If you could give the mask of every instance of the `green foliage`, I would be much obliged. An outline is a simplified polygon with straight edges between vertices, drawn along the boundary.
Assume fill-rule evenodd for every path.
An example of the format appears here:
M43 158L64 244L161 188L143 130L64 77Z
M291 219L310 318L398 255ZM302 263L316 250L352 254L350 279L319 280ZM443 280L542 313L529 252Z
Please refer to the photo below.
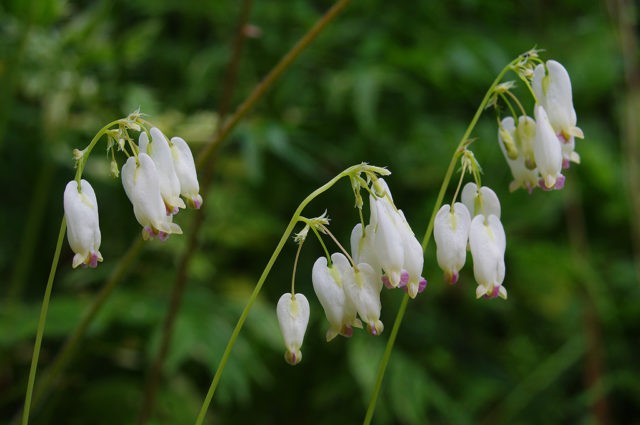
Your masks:
M368 0L352 3L293 64L215 154L212 184L203 195L206 212L160 386L153 424L192 424L234 325L294 209L305 196L347 166L364 161L391 169L388 184L419 238L423 234L449 159L487 88L498 71L516 55L535 46L545 49L543 56L560 60L570 72L579 124L587 137L576 145L583 162L568 171L565 191L508 194L510 175L499 149L494 116L483 116L474 134L473 150L484 170L483 181L500 196L507 239L507 302L476 300L470 258L456 287L447 287L436 264L433 243L426 251L425 273L430 286L409 308L390 362L374 424L487 424L598 423L596 406L605 401L610 423L629 423L638 417L639 372L635 350L640 320L640 292L633 258L630 209L625 191L629 170L622 168L622 58L604 6L597 2L485 2L470 0L397 3ZM9 424L22 405L37 318L62 211L62 190L74 174L71 149L84 147L101 126L138 108L170 135L181 135L197 152L215 137L233 39L241 1L108 1L12 0L0 5L0 176L6 189L0 219L3 231L0 249L0 422ZM359 332L350 340L323 341L327 325L320 305L312 295L310 268L322 251L316 242L305 243L298 268L296 288L308 296L312 312L300 366L287 366L275 316L275 300L289 288L295 247L290 240L273 269L234 350L212 405L208 423L358 423L363 419L380 358L402 294L383 292L384 334L377 339ZM147 244L88 329L50 397L33 413L31 423L107 424L132 423L138 414L148 370L157 350L179 260L188 235ZM105 262L96 270L71 270L72 251L65 244L50 306L38 377L42 376L140 231L119 181L109 177L109 160L99 146L85 171L98 196ZM260 34L245 40L231 102L233 110L282 56L331 5L330 1L254 2L249 18ZM308 217L328 211L332 230L344 244L358 218L347 181L308 206ZM175 219L188 232L195 214L186 210Z

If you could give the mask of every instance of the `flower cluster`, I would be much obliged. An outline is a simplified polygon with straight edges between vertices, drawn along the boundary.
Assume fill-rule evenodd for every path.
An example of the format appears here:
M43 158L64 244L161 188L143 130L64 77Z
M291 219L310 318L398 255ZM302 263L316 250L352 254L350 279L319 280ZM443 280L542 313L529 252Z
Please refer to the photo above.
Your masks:
M313 288L329 322L329 328L326 333L326 340L330 341L338 335L349 337L353 334L353 327L360 328L364 325L370 334L376 336L383 332L384 326L380 319L381 307L380 295L382 288L402 288L412 299L426 288L427 280L421 276L423 264L423 250L403 214L395 205L386 182L381 178L374 178L372 184L365 187L369 193L370 221L366 226L361 223L356 224L351 233L351 256L340 246L343 251L320 257L315 261L312 271ZM301 293L284 293L277 305L278 318L286 347L285 360L294 365L302 359L300 349L309 317L309 304ZM328 220L322 217L306 221L307 227L296 236L301 244L311 226L317 234L329 232L326 226ZM356 194L356 206L362 207ZM360 186L357 182L354 190L358 192Z
M485 186L479 187L474 183L470 182L464 186L461 196L462 202L444 205L437 213L434 223L434 237L437 247L437 262L445 274L445 278L449 283L454 284L458 281L459 272L466 262L467 243L470 247L474 266L474 273L478 286L476 290L476 296L490 298L500 297L506 300L508 291L502 286L505 273L504 255L506 247L506 239L504 230L500 220L500 203L494 191Z
M580 158L575 149L575 138L584 138L582 130L576 126L577 117L573 106L571 80L565 68L558 61L550 60L545 63L538 63L533 69L524 67L520 76L529 83L535 96L534 119L524 114L518 117L512 116L506 117L500 122L498 134L501 149L511 170L514 180L509 187L512 191L522 187L531 193L536 186L546 190L560 189L564 186L565 178L561 170L569 168L571 162L580 163Z
M562 189L566 179L561 170L568 168L571 162L579 163L580 157L575 151L575 137L583 138L583 133L576 125L577 120L572 101L571 81L565 67L552 59L543 64L538 58L536 51L531 51L519 58L512 68L528 86L535 98L534 119L523 113L519 118L514 115L499 120L498 138L500 147L511 170L514 179L509 189L525 188L531 193L536 186L545 190ZM507 298L507 292L504 287L506 236L500 220L500 203L494 191L480 184L480 167L472 154L465 145L461 155L462 168L461 183L466 172L472 173L476 183L467 183L461 193L461 202L455 202L457 191L452 202L441 207L434 220L434 237L437 247L437 259L447 282L454 284L459 280L459 272L465 264L467 249L472 253L475 280L479 283L476 292L477 298ZM513 100L524 111L517 99L510 91L514 83L497 84L494 90L493 106L497 105L497 97L503 98L511 110Z
M125 119L117 121L118 129L112 130L106 127L94 139L87 149L74 151L78 169L76 178L67 184L64 194L64 208L69 243L75 254L72 264L74 268L80 265L94 267L103 259L100 251L101 235L99 225L97 200L93 188L81 175L88 156L96 141L105 133L109 138L109 150L112 154L116 147L129 155L121 173L124 190L132 204L136 219L143 226L142 235L145 240L152 238L165 239L171 234L182 234L181 228L173 222L173 216L182 208L188 206L198 209L202 203L193 155L185 141L177 136L168 141L159 129L153 127L147 132L139 113L134 113ZM140 131L138 146L129 138L128 130ZM118 175L117 164L112 156L112 174ZM127 142L132 154L127 153ZM152 136L149 142L148 132Z
M193 157L185 141L178 137L173 137L170 142L159 129L154 127L150 129L151 139L150 143L146 132L141 132L138 145L139 151L138 156L130 156L122 168L122 183L126 193L133 206L135 218L143 227L142 235L145 240L153 238L164 240L171 234L181 234L182 230L178 225L172 222L173 215L177 214L180 208L185 208L186 204L180 197L184 197L188 204L195 208L199 208L202 204Z

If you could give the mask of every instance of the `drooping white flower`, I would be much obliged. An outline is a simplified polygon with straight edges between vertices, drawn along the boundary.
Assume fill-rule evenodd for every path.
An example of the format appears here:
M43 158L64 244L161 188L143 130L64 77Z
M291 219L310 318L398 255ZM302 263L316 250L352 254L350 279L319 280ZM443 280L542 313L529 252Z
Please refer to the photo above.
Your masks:
M140 153L137 158L131 156L123 166L121 172L123 186L127 195L133 206L135 216L137 220L143 227L142 235L145 240L156 237L162 240L166 239L170 233L182 234L181 228L176 224L171 222L172 216L166 214L165 204L160 193L158 173L154 161L145 153Z
M310 314L310 307L307 299L302 293L285 293L278 300L276 311L280 328L286 348L285 359L289 364L294 365L298 364L302 359L301 348L308 323Z
M440 267L444 272L446 281L451 284L455 284L458 280L459 276L459 272L465 264L467 244L471 219L470 214L466 206L462 203L455 203L453 210L449 204L442 206L435 217L433 233L437 248L437 260Z
M572 100L572 89L569 74L561 64L553 60L548 60L545 65L541 64L536 66L532 80L532 86L538 102L543 106L548 116L550 124L562 145L563 168L569 168L570 162L580 163L580 157L575 150L575 138L584 138L582 130L576 126L577 119Z
M172 153L167 140L163 133L158 128L154 127L150 129L152 140L150 144L146 132L141 132L139 139L139 147L141 153L147 153L154 162L156 166L160 191L161 195L166 207L166 214L170 215L175 214L179 211L179 208L185 208L186 206L180 196L180 183L174 167L174 161Z
M202 197L199 192L199 186L195 164L191 150L185 140L179 137L173 137L171 140L171 151L173 159L175 171L180 184L180 194L185 198L187 205L198 210L203 202Z
M537 168L541 176L540 185L543 189L549 190L554 189L561 189L564 185L565 178L561 173L563 160L561 143L555 134L552 128L545 110L541 105L537 104L534 109L536 124L536 133L534 147L534 152Z
M559 62L552 60L548 60L544 65L540 64L535 67L532 80L532 86L538 102L542 105L547 113L550 123L555 132L563 141L567 142L574 137L583 138L583 133L581 129L576 126L577 119L572 100L572 90L570 77L567 71Z
M385 274L383 280L388 287L403 287L412 298L425 289L427 281L421 276L423 264L423 251L401 210L397 209L393 203L390 190L381 177L374 185L377 196L370 195L370 202L371 216L370 225L373 231L373 237L372 241L379 264Z
M368 264L364 263L357 264L357 269L344 270L343 276L343 286L346 294L355 307L363 323L367 325L367 331L374 336L380 335L384 328L383 324L380 320L381 304L380 295L383 285L380 279L378 278L379 274Z
M353 275L353 270L347 258L341 253L335 253L331 255L332 265L328 267L326 257L319 257L314 264L312 271L312 279L314 290L325 312L326 317L330 324L326 334L326 340L329 341L339 334L349 338L353 332L352 327L362 327L361 321L356 318L357 311L352 301L346 294L344 287L344 277L346 274Z
M494 215L485 216L483 215L477 215L472 219L469 234L469 243L473 260L474 268L474 275L478 285L476 292L477 298L483 297L494 298L498 296L504 299L507 299L507 291L502 285L505 274L505 270L504 255L506 247L506 238L503 227L499 219Z
M478 189L477 185L472 182L468 182L463 188L461 195L462 202L467 208L471 217L482 214L487 216L492 214L500 218L501 210L499 199L493 190L486 186L483 186Z
M535 138L535 121L529 117L520 116L517 129L513 117L507 117L502 120L501 125L502 131L498 133L500 147L508 164L514 179L509 186L510 192L520 188L524 188L530 193L538 185L539 179L538 171L534 166L533 169L528 168L526 164L528 155L531 163L535 163L533 155L533 142ZM504 140L505 131L515 142L517 149L517 155L513 158L509 156Z
M101 234L99 226L98 205L94 190L86 180L82 179L79 187L75 180L70 181L66 186L63 198L65 217L67 228L67 237L72 250L75 254L71 265L74 269L80 265L96 268L98 262L102 262L103 258L99 250L101 242Z

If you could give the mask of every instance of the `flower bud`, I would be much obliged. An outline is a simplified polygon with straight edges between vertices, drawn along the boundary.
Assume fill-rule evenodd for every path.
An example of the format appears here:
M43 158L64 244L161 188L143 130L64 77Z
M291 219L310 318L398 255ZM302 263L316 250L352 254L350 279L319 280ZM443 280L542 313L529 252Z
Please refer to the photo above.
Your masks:
M95 268L98 262L102 262L103 258L99 250L101 242L101 233L99 227L98 208L97 201L94 190L88 182L83 179L80 183L80 188L74 179L66 185L63 198L65 217L67 228L67 237L70 245L75 254L71 267L75 268L81 265Z
M453 210L449 204L443 205L436 215L434 223L434 237L437 248L437 260L440 267L444 272L446 281L451 284L455 284L458 280L459 272L465 264L467 244L471 220L469 211L463 203L455 203Z
M302 358L301 348L308 323L310 314L310 309L308 301L304 295L300 293L293 294L289 293L285 293L280 298L278 302L276 311L279 324L286 348L285 359L289 364L294 365L298 364Z

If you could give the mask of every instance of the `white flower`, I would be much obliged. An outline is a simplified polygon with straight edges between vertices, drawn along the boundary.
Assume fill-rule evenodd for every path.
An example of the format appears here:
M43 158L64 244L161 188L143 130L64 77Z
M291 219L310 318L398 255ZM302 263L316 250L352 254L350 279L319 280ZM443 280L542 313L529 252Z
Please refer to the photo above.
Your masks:
M373 230L373 237L372 242L380 266L385 272L383 279L387 287L402 287L413 298L426 287L427 281L421 276L423 264L423 251L401 210L397 209L393 203L390 191L384 180L380 178L373 186L377 196L370 195L370 202L371 216L370 225Z
M555 189L561 189L564 185L565 178L561 173L563 160L561 144L554 132L544 108L539 104L535 106L534 111L536 122L536 133L534 147L534 152L537 168L541 176L540 186L544 189L548 190Z
M380 293L383 286L378 273L376 273L370 265L365 263L361 263L357 265L357 270L351 268L343 271L343 287L347 296L351 301L355 307L361 320L367 325L367 329L369 333L375 336L380 335L384 328L383 323L379 320L381 310Z
M347 258L342 253L335 253L331 255L332 265L328 267L326 257L319 257L314 264L312 271L312 279L314 290L325 312L327 319L330 323L330 327L326 334L326 340L329 341L339 334L349 338L353 332L352 326L362 327L361 322L356 318L357 312L350 298L346 296L344 288L344 280L343 276L347 274L353 274L353 270Z
M459 276L459 272L465 264L467 244L471 220L469 211L463 203L455 203L453 210L449 204L442 206L435 217L433 233L437 248L437 260L440 267L445 272L445 279L448 283L455 284L458 280Z
M529 117L520 116L517 129L513 117L507 117L502 120L501 125L502 131L498 133L500 147L510 168L514 180L510 183L509 188L511 192L519 188L525 188L530 193L538 185L539 179L539 175L535 166L531 169L527 167L526 162L535 163L532 150L533 142L535 138L535 121ZM511 137L515 142L518 149L517 154L514 158L510 157L503 139L505 135L503 131ZM531 160L526 160L528 156Z
M483 186L478 189L476 184L472 182L468 182L463 188L461 195L462 202L467 208L471 217L482 214L487 216L492 214L500 218L501 210L499 199L493 190L488 187Z
M581 129L576 127L577 119L572 100L572 92L571 81L568 73L564 67L558 62L553 60L548 60L545 65L540 64L535 67L532 80L532 86L538 102L543 106L548 115L550 123L555 132L563 141L567 142L574 137L583 138L583 133Z
M286 348L285 359L289 364L294 365L298 364L302 359L301 348L309 319L310 313L310 307L307 299L303 294L299 293L294 294L286 293L279 298L276 311L279 324Z
M171 150L175 171L180 184L180 193L185 199L189 206L198 209L200 208L203 202L202 197L199 193L199 185L193 156L189 147L185 140L179 137L173 137L171 140Z
M157 237L162 240L166 239L170 233L182 234L181 228L176 224L172 222L172 215L167 216L165 205L160 193L158 173L154 161L145 153L140 153L137 158L131 156L123 166L121 172L123 186L127 195L133 206L135 216L137 220L143 227L142 237L146 240L150 238Z
M99 227L98 206L94 190L86 180L82 179L78 188L77 181L73 180L67 184L64 193L63 200L66 224L67 224L67 237L72 250L75 254L72 263L74 269L80 265L96 268L98 262L102 262L103 258L99 250L101 242L101 233Z
M506 239L503 227L499 219L494 215L485 216L483 215L476 215L471 222L469 236L469 243L474 265L474 275L478 285L476 292L477 298L483 297L492 298L499 296L505 300L507 297L507 291L502 285L505 274L505 270L504 255L506 247Z
M139 139L139 148L141 153L147 153L153 160L157 169L158 180L161 195L166 207L166 215L176 214L180 208L185 208L186 206L180 196L180 183L174 167L174 161L172 153L167 140L163 133L158 128L154 127L150 129L152 140L150 144L146 132L141 132Z
M351 249L351 253L353 260L356 264L362 263L366 263L372 266L375 271L381 271L381 267L378 260L373 241L374 239L374 227L370 224L365 227L365 234L363 235L362 223L358 223L353 227L350 239Z

